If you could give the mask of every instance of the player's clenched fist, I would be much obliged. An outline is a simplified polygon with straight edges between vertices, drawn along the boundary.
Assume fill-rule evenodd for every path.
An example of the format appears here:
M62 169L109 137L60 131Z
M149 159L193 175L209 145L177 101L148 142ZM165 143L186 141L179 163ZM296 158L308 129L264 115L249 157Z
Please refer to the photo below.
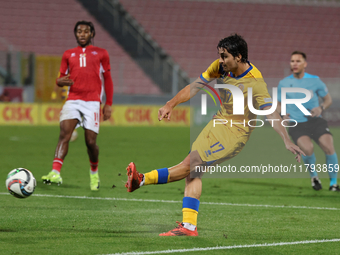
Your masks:
M103 119L104 121L109 119L111 116L111 114L112 110L110 105L104 105L103 110Z
M73 85L74 81L69 78L70 76L70 74L66 74L68 75L58 78L57 79L57 85L60 87L67 86L69 86Z

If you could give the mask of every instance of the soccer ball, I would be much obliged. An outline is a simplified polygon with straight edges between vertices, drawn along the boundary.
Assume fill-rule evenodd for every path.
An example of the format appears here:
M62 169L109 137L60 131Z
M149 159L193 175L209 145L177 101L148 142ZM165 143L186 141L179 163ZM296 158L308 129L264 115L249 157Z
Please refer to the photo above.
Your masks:
M18 198L24 198L28 197L33 193L36 186L36 180L33 175L30 171L24 168L16 168L9 172L9 173L6 180L6 188L8 189L9 193Z

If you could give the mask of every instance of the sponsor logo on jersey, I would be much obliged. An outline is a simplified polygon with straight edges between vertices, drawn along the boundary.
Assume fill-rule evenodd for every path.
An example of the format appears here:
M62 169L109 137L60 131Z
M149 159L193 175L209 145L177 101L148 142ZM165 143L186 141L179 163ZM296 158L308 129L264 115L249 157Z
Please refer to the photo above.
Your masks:
M244 85L243 84L239 84L237 87L243 92L244 90Z

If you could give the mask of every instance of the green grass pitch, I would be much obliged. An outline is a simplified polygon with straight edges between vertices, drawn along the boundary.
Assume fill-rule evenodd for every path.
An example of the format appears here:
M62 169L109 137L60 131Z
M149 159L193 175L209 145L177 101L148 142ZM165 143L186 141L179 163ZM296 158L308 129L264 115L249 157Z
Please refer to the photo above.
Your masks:
M198 227L199 237L159 237L158 234L172 229L182 219L181 204L184 188L184 181L163 185L146 186L132 193L127 193L124 184L126 180L125 169L129 162L134 161L139 171L145 172L158 168L173 166L181 161L190 150L190 128L144 127L102 127L98 139L100 150L99 166L101 185L99 192L91 192L89 184L89 165L83 136L84 132L80 128L78 140L70 144L69 152L61 172L64 182L60 187L43 185L40 177L50 171L59 131L59 127L31 127L1 126L0 140L1 162L0 175L3 183L0 187L0 254L107 254L137 252L144 254L149 251L181 250L183 254L338 254L340 249L339 242L292 244L273 246L246 247L246 245L284 243L313 240L328 240L340 238L339 230L340 194L328 192L328 178L321 179L324 189L318 192L312 190L307 172L304 178L267 178L204 178L200 209L198 217ZM279 164L294 164L294 156L286 151L280 137L269 127L262 127L255 130L244 150L229 163L238 166L264 163ZM26 199L18 199L6 193L5 181L8 171L18 167L24 167L32 171L38 182L34 195ZM223 246L237 246L241 247L232 249L191 251L189 249ZM340 129L330 128L334 135L336 150L340 152L339 140ZM324 155L316 145L317 163L324 163Z

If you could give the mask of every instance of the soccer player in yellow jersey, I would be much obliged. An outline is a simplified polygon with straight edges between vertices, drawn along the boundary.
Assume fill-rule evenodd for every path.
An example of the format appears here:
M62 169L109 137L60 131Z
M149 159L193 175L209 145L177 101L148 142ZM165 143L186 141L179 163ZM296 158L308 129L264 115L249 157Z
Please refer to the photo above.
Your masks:
M163 107L159 109L158 116L159 120L166 118L170 120L172 111L175 106L190 99L207 83L213 80L218 79L224 83L236 86L243 92L244 100L244 115L233 115L233 99L235 96L226 89L220 89L220 96L223 102L220 110L201 132L192 146L191 153L180 163L172 167L159 169L143 174L137 172L135 165L132 161L127 168L128 180L126 184L129 193L144 185L155 184L162 184L177 181L185 178L186 181L183 202L183 220L176 228L165 233L161 233L160 236L197 236L197 218L199 206L199 201L202 190L202 181L200 176L193 174L197 166L204 166L217 164L236 156L242 149L248 140L253 128L249 127L248 120L255 119L256 116L248 109L247 100L247 88L251 86L253 91L252 96L254 106L258 109L266 110L271 108L272 102L267 90L266 84L263 80L262 76L258 69L247 60L248 56L247 43L241 36L235 34L221 40L217 47L220 58L213 62L207 70L200 77L180 91L176 96L166 103ZM274 129L282 138L287 149L296 155L296 160L300 162L302 152L298 146L291 142L285 128L281 125L281 121L273 121L272 125ZM222 121L232 120L235 124L231 125L213 125L214 121ZM281 119L280 115L274 110L273 113L266 115L268 119Z

